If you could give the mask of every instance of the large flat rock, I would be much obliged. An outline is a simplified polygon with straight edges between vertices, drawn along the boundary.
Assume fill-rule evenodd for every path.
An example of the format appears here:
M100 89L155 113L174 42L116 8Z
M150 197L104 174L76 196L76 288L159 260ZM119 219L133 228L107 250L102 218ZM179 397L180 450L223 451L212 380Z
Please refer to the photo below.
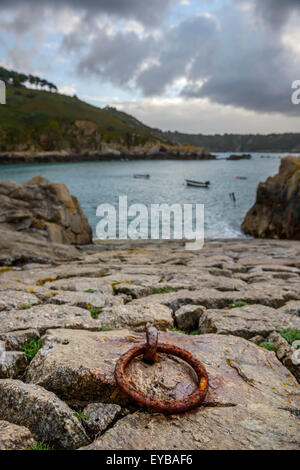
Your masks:
M74 306L85 308L100 308L109 307L115 304L123 304L123 299L119 297L100 293L78 292L65 291L56 294L58 295L53 296L49 303L60 305L66 304Z
M231 449L274 448L293 449L299 446L300 425L297 417L300 399L300 387L296 380L278 360L275 354L239 337L209 334L195 337L177 333L166 333L160 332L160 342L175 344L191 352L204 363L209 375L209 390L204 404L195 410L175 417L165 417L137 412L120 420L89 448L94 449ZM144 340L144 335L126 330L121 331L97 332L62 330L52 330L47 333L44 346L31 363L26 380L51 390L64 399L73 401L110 403L129 406L128 398L119 391L114 379L114 367L121 354ZM129 365L128 373L134 386L145 393L159 398L170 399L180 399L192 393L196 387L195 377L188 365L171 356L163 356L159 362L152 366L137 359Z
M0 292L0 312L3 310L20 309L39 304L40 302L38 298L34 294L27 292L18 291L12 290L8 290Z
M28 427L36 439L40 441L52 442L61 448L68 449L72 449L88 443L89 440L81 424L71 409L63 402L52 393L36 385L24 384L23 381L4 379L0 381L0 419L6 420L15 424Z
M283 306L287 301L300 298L300 294L298 295L293 292L292 288L282 288L270 285L268 289L261 287L250 287L246 290L225 292L221 292L215 289L186 290L182 290L175 292L162 294L150 295L145 298L136 299L130 303L140 305L146 305L163 304L168 306L174 311L187 304L194 305L201 305L209 309L216 308L226 308L231 304L239 301L243 301L250 304L260 304L276 308Z
M183 416L166 417L162 415L149 416L147 413L139 412L128 416L119 421L116 425L97 440L81 450L188 450L295 450L299 450L299 420L286 409L281 409L263 404L248 403L249 405L220 408L211 408L201 409Z
M99 316L99 323L101 328L115 329L126 328L130 328L139 331L144 331L148 322L160 330L164 330L171 329L174 325L171 309L164 305L154 305L148 306L126 304L128 305L119 305L103 310Z
M1 274L1 280L19 281L31 285L42 285L49 283L47 286L51 287L56 280L72 278L81 276L82 277L101 278L105 273L107 269L102 263L96 265L86 264L80 264L69 262L56 267L47 267L43 269L35 269L7 270Z
M13 424L6 421L0 420L0 451L7 450L29 450L35 443L35 442L31 433L26 427Z
M6 266L29 262L39 262L43 263L54 262L65 262L79 258L80 252L74 246L70 246L47 242L43 239L39 240L31 236L18 231L5 229L0 226L0 264Z
M19 330L35 329L42 333L49 329L60 328L86 330L96 331L102 328L111 329L118 329L126 327L130 327L136 330L144 330L148 322L150 322L159 329L165 330L173 327L173 321L171 309L163 305L156 305L148 307L136 305L123 305L117 301L111 306L106 306L107 301L102 298L104 302L103 309L99 308L98 318L93 319L90 312L87 308L96 306L98 302L86 304L86 308L77 307L67 304L60 305L46 304L37 306L24 310L13 310L0 312L0 334L11 332ZM74 296L74 301L76 304L76 296ZM66 300L72 300L67 296ZM85 297L86 300L91 297Z
M71 328L97 330L100 326L98 321L92 318L90 312L86 309L84 309L67 305L56 305L47 304L43 305L37 306L24 310L13 310L0 312L0 332L5 333L20 330L25 330L33 328L43 333L50 328Z
M204 311L199 320L199 332L204 333L231 334L236 336L240 336L249 339L257 335L265 337L274 330L293 328L300 329L300 318L294 315L289 314L285 314L275 309L261 305L249 305L241 308L237 308L217 310L208 310Z

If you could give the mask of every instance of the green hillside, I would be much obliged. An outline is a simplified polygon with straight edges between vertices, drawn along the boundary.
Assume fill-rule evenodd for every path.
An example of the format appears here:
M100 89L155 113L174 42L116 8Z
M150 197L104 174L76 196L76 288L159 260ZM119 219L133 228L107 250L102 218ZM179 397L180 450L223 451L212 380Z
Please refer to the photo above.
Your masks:
M17 86L7 85L7 104L0 107L0 151L42 151L64 150L79 151L86 149L98 151L103 143L118 143L125 147L144 144L149 141L158 141L148 130L138 128L125 123L105 110L93 106L81 101L76 97L71 97L46 91L28 89L23 86Z
M0 78L6 82L7 92L7 105L0 105L0 152L29 152L33 153L62 151L68 154L78 154L95 153L108 154L112 152L129 153L139 153L140 146L147 146L146 153L157 147L165 152L185 154L189 153L234 152L300 152L300 134L295 133L260 135L248 135L230 134L218 135L188 134L177 132L164 132L159 129L149 127L131 115L112 107L101 108L93 106L74 97L58 94L56 86L45 79L8 70L0 66ZM27 83L43 89L29 89L25 87ZM161 143L165 148L159 148Z
M268 134L269 135L259 134L219 134L211 135L182 133L177 131L169 131L165 132L158 129L149 127L130 115L113 107L104 108L113 116L125 123L133 125L138 128L152 133L156 138L164 140L175 145L189 145L193 147L200 147L205 148L210 152L279 152L300 152L300 133Z
M300 133L269 134L265 135L261 134L229 134L219 135L187 134L178 132L165 132L162 137L178 145L188 144L194 146L202 146L213 152L279 152L300 152Z
M169 143L173 143L173 137L169 138L166 133L161 130L157 128L152 128L146 125L140 121L136 118L125 112L110 106L105 106L104 110L124 123L128 125L133 126L139 129L152 134L157 138L164 141L168 141Z

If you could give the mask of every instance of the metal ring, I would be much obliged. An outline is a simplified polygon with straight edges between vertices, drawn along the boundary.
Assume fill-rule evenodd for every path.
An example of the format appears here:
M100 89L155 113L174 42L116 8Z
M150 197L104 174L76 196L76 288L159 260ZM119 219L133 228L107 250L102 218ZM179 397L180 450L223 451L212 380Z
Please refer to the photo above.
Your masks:
M159 343L157 347L157 352L168 354L181 358L193 368L197 375L199 381L197 390L192 394L180 400L175 401L158 399L145 395L129 384L125 372L126 368L132 359L143 354L147 351L147 344L131 348L131 349L120 357L115 366L115 378L118 385L123 392L135 403L141 407L150 409L154 411L166 414L185 412L194 408L204 401L208 388L208 375L205 368L200 361L195 358L192 354L174 345Z

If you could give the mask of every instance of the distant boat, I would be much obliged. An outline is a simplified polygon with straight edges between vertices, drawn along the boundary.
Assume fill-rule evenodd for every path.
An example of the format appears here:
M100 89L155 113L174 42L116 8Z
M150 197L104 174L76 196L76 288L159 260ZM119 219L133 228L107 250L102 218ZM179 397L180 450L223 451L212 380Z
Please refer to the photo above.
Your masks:
M236 179L243 180L247 180L247 177L239 176L235 176L234 178Z
M210 182L208 181L204 182L200 182L193 180L189 180L187 179L185 180L187 185L190 186L196 187L209 188Z
M133 177L137 179L149 179L150 177L150 175L148 174L135 174Z

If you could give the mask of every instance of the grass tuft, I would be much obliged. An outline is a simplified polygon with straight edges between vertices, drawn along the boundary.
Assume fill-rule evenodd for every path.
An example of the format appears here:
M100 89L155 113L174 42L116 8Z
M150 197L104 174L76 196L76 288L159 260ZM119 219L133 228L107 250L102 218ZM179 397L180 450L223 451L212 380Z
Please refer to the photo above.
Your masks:
M278 331L281 336L282 336L291 346L294 341L300 340L300 330L290 328L292 329L280 330Z
M82 412L84 411L78 411L80 412L75 412L75 415L77 419L83 422L87 420L88 418L89 417Z
M248 304L247 302L243 301L238 301L236 302L235 302L229 305L229 307L230 309L244 307L242 306L247 306Z
M91 312L90 313L92 318L96 320L99 318L99 314L100 314L102 309L100 308L95 307L91 307L87 309Z
M176 289L172 288L167 288L163 289L156 289L154 292L154 294L164 294L176 292Z
M265 341L261 343L260 342L259 346L269 351L275 351L276 349L274 344L266 341Z
M20 306L19 309L20 310L24 310L29 309L33 306L30 304L24 304Z
M185 331L180 329L174 328L173 327L170 331L179 333L184 334L189 334Z
M179 333L187 335L193 335L191 336L201 335L201 332L199 330L195 330L191 332L185 331L180 329L174 328L170 330L170 331Z
M39 441L34 445L31 446L31 450L42 451L47 451L54 450L54 448L47 443L43 441Z
M27 341L23 347L20 349L25 353L28 363L30 363L37 353L42 347L43 345L42 340L41 340L37 338L31 338L31 339Z

